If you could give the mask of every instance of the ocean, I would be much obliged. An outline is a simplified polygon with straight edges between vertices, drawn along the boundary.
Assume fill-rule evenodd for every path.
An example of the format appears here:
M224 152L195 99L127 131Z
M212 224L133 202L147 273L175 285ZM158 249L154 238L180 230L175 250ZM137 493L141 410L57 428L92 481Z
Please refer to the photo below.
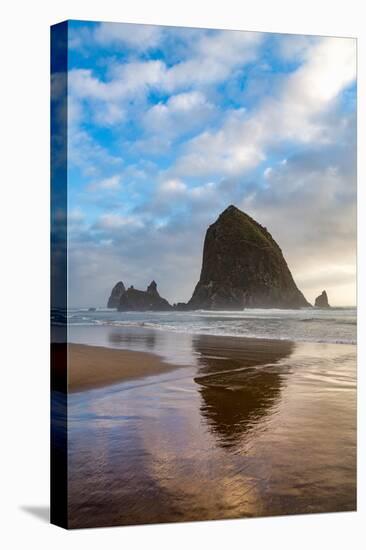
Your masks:
M201 310L189 312L123 312L102 308L91 311L85 308L69 308L68 325L77 333L76 327L142 327L149 329L195 335L206 335L289 340L296 342L309 342L351 344L356 344L357 332L357 308L304 309L296 310L266 309L246 309L242 311L207 311Z

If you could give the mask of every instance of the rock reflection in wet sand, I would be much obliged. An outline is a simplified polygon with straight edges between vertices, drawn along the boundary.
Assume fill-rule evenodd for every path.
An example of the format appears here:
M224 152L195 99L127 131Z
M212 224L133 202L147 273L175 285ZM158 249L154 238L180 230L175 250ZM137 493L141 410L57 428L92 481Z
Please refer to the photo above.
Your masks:
M191 342L194 360L192 366L132 383L126 383L70 395L69 400L69 508L70 526L75 527L199 520L355 509L356 440L355 435L355 346L306 344L197 336ZM180 338L173 333L169 338Z
M258 422L263 421L265 416L272 414L280 395L281 389L286 377L290 371L288 366L279 363L282 359L291 355L295 345L288 341L262 341L258 351L258 342L247 340L246 346L242 346L242 340L237 338L226 338L226 347L222 347L217 339L212 337L203 336L194 339L194 348L198 352L199 376L195 376L195 381L201 386L200 393L202 398L201 413L217 438L218 444L224 447L237 447L243 443L243 436L255 429Z

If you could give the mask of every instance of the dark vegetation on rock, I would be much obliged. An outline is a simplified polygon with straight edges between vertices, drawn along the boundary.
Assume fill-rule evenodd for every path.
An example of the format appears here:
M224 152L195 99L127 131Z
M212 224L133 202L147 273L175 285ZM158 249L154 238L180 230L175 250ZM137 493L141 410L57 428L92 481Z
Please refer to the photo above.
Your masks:
M230 309L257 308L297 308L310 306L296 285L280 248L267 230L249 216L231 204L207 230L204 245L202 267L200 279L188 304L188 309Z

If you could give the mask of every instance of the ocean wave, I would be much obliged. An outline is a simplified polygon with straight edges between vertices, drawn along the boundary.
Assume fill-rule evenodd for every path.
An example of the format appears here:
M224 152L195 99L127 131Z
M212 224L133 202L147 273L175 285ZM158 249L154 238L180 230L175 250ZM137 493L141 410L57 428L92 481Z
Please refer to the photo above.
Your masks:
M190 312L119 312L102 308L95 311L80 309L69 310L67 322L70 327L74 325L84 327L109 327L117 329L124 327L137 327L149 330L166 331L184 334L199 335L227 336L238 338L277 339L304 342L350 344L355 345L357 336L357 321L355 308L342 308L326 310L305 309L295 310L283 310L277 309L267 310L255 309L239 311L214 311L202 310ZM62 317L56 315L55 321L61 321Z
M279 332L265 333L258 334L252 330L243 331L243 327L231 327L232 329L228 327L208 326L193 326L189 324L177 324L159 323L148 321L138 321L126 320L122 321L104 320L98 320L93 325L116 327L128 327L150 329L160 331L168 331L182 334L222 336L238 338L250 338L262 340L277 340L301 342L328 343L356 345L358 341L352 337L338 337L323 335L319 336L301 335L289 332L285 334ZM77 323L81 325L85 323Z
M342 319L332 318L327 318L326 321L328 323L332 323L336 324L343 325L357 326L357 320ZM303 318L305 319L300 319L297 321L304 323L320 323L325 321L325 319L323 318Z

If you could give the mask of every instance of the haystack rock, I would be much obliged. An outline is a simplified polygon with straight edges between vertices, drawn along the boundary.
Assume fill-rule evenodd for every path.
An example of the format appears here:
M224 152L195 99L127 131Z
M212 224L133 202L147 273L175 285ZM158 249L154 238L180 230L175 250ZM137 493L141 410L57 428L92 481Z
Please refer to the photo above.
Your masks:
M157 285L155 281L152 281L145 292L137 289L132 286L125 291L121 296L118 307L118 311L167 311L173 308L168 302L168 301L160 296L157 290Z
M122 294L126 291L123 281L119 281L113 288L107 304L108 309L109 308L118 308Z
M320 308L328 308L330 307L327 294L325 290L323 290L321 294L315 299L315 307Z
M206 233L203 252L203 258L201 274L191 299L186 306L190 309L230 309L257 308L292 308L311 307L296 285L280 248L266 229L249 216L231 204L220 216L216 222L209 227Z

